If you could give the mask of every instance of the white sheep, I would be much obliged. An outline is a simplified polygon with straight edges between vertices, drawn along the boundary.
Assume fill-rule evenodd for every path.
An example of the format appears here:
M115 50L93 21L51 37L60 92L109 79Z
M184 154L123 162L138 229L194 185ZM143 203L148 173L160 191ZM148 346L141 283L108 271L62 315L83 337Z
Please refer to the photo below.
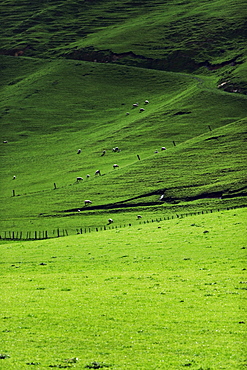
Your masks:
M134 103L133 106L133 108L135 108L139 106L139 103Z
M100 155L103 156L106 154L106 150L103 150L102 154Z
M165 148L167 147L162 147L161 149L162 151L167 149Z
M163 193L159 198L160 201L163 201L165 197L165 195Z
M154 153L158 153L158 149L157 151L156 149Z
M16 178L15 174L13 177L13 180L17 179Z
M138 111L143 112L146 110L144 108L139 108L141 109Z
M131 113L128 112L126 112L126 116L127 116Z
M101 174L100 170L96 170L95 175L101 175Z
M113 167L115 169L119 167L119 165L118 164L114 164Z
M84 179L81 177L77 177L77 182L82 181Z
M5 144L9 142L6 140L4 140L3 143L5 143Z
M113 223L113 219L111 218L109 218L108 221L108 225Z
M141 219L143 217L141 215L137 215L137 219Z
M90 200L84 200L84 202L85 206L93 203L92 202L91 200Z
M78 149L77 154L80 154L81 153L81 149Z
M147 100L146 99L144 103L146 104L149 104L149 101Z
M120 152L120 149L117 147L116 147L112 149L114 153L115 152Z
M90 175L88 174L86 176L88 180L90 177Z

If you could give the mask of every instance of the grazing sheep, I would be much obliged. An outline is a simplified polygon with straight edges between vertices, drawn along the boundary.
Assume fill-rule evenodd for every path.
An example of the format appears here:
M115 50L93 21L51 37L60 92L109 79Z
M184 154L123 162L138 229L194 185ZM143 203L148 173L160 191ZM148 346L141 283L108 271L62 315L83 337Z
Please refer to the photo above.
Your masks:
M82 181L84 179L81 177L77 177L77 182Z
M79 210L78 208L78 212L81 212L80 208Z
M228 83L229 82L223 82L216 87L220 88Z
M139 106L139 103L134 103L133 106L133 108L135 108Z
M93 203L92 202L91 200L90 200L84 200L84 202L85 206Z
M109 218L108 221L108 225L113 223L113 219Z
M96 170L95 175L101 175L101 174L100 170Z
M119 167L119 165L115 164L113 166L114 169Z
M141 219L143 217L141 215L137 215L137 219Z
M17 179L16 178L15 174L13 177L13 180Z
M167 147L162 147L161 149L162 151L167 149L165 148Z
M128 112L126 112L126 116L127 116L131 113Z
M138 111L143 112L146 110L144 108L139 108L141 109Z
M165 197L165 195L163 193L159 198L160 201L163 201Z
M100 155L103 156L106 154L106 150L103 150L102 154Z
M3 143L5 143L5 144L9 142L6 140L4 140Z
M77 154L80 154L81 153L81 149L78 149Z
M158 153L158 149L157 151L156 149L154 153Z
M121 150L117 147L116 147L112 149L114 153L115 152L120 152Z
M147 100L146 99L144 103L146 104L149 104L149 101Z
M86 175L87 179L90 178L90 175L88 174Z

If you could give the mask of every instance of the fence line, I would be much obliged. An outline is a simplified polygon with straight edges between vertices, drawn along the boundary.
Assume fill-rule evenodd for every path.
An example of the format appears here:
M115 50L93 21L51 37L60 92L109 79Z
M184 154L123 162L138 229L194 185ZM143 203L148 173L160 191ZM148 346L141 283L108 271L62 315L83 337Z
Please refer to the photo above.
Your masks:
M46 230L42 231L26 231L26 236L23 231L8 231L0 232L0 240L42 240L61 237L68 236L69 234L67 229L63 229L57 228L50 233ZM164 221L169 220L176 218L183 218L195 215L205 214L210 213L247 207L247 205L243 205L239 206L235 206L223 208L205 210L194 212L185 213L179 214L175 213L162 218L162 217L154 219L148 220L139 220L138 224L145 224ZM81 234L85 234L93 232L97 232L107 230L122 228L130 227L133 225L129 222L128 224L120 225L103 226L91 228L90 227L80 228L76 228L76 232L70 235Z

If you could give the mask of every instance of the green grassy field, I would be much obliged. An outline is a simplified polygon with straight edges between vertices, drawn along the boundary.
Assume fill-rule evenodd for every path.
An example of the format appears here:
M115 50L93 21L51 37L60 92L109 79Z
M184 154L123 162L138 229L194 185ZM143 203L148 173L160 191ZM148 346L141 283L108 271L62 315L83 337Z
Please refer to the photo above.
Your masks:
M246 282L245 259L246 233L243 232L246 218L246 209L239 209L166 221L119 230L111 230L53 240L26 242L15 242L1 245L1 282L2 286L1 303L1 353L10 356L0 360L2 369L25 369L32 365L39 369L71 367L81 369L85 368L136 369L182 369L187 366L195 370L243 369L246 365L246 324ZM69 364L64 360L78 357L78 362Z
M243 204L245 189L246 132L245 128L246 95L225 93L216 88L214 78L120 66L104 65L95 63L58 60L43 60L2 56L4 83L1 92L3 99L1 106L2 118L2 134L1 223L3 231L16 229L25 231L38 227L42 230L63 227L66 222L68 228L105 225L110 208L114 214L114 204L121 203L124 212L126 206L134 205L132 219L136 217L137 207L145 204L147 214L154 211L147 206L157 205L155 212L161 215L171 209L171 202L182 202L202 199L202 210L205 206L205 199L214 198L218 208L218 197L211 194L220 193L224 198L221 203L221 208L229 207L229 195L232 205ZM85 214L84 199L90 199L97 212ZM79 218L70 212L71 217L62 218L64 210L82 210ZM132 107L133 102L143 102L144 113ZM112 148L118 146L121 150L120 154L112 152ZM159 196L165 193L165 202L159 203ZM98 168L103 175L97 178L94 174ZM82 182L76 183L77 176L84 177ZM115 162L120 166L117 170L112 169ZM210 200L206 208L215 207ZM146 97L151 102L144 106ZM81 154L77 154L78 147L82 149ZM163 145L168 150L161 151ZM103 149L107 154L102 156Z
M165 1L66 0L21 2L14 0L0 1L1 22L0 59L1 82L0 87L0 245L1 301L0 368L5 370L60 368L106 368L124 370L182 369L186 367L196 370L243 370L246 366L246 274L244 262L246 243L246 142L247 82L245 1L241 0ZM13 239L41 239L45 236L48 240L8 240ZM91 204L85 207L84 200L92 200Z
M58 1L51 3L36 2L19 4L14 0L6 0L0 4L4 20L1 24L2 36L0 46L1 83L0 91L1 147L1 167L0 224L2 232L52 229L66 225L71 230L81 227L105 225L110 213L120 223L129 218L130 210L132 221L139 212L150 218L180 209L217 209L221 195L220 209L244 204L246 191L246 129L246 64L244 2L227 0L227 4L217 0L202 3L174 1L168 3L125 1L118 3L111 1ZM85 210L84 199L92 200L92 207ZM96 178L94 174L99 168L103 176ZM112 148L118 146L121 153L113 153ZM160 203L158 198L164 193L164 202ZM75 182L78 176L85 179L79 183ZM116 171L112 170L115 163L120 166ZM133 104L138 102L140 106L133 110ZM73 210L82 210L79 217ZM147 98L151 102L147 105L143 104ZM139 112L139 107L146 108L144 112ZM82 149L81 155L77 155L77 149ZM166 151L161 152L161 147L167 147Z

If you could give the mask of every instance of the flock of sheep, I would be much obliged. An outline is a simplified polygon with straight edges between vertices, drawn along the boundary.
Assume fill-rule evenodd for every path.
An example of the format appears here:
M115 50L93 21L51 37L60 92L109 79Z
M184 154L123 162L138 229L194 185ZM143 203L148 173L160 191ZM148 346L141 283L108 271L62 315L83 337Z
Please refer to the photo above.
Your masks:
M88 199L87 199L85 200L84 201L84 205L87 206L92 204L92 201ZM96 170L95 172L95 176L101 176L101 174L100 170ZM114 152L120 152L121 150L117 147L116 147L111 150ZM77 182L83 181L83 178L81 177L77 177L76 179L76 183ZM112 224L114 219L110 218L108 220L108 225ZM117 164L113 164L113 168L115 169L119 167L119 165ZM104 156L106 154L106 150L103 150L101 156ZM80 154L82 150L80 149L78 149L77 154ZM86 175L87 179L91 176L88 174ZM78 209L78 213L79 212L82 210ZM140 214L138 217L139 218L141 218Z
M88 199L87 199L85 200L84 201L84 206L87 206L92 204L92 201ZM116 152L118 153L122 151L118 148L120 147L115 147L111 150L114 152ZM133 109L139 107L139 103L135 103L132 105ZM99 175L100 177L101 173L100 170L96 170L95 174L96 176ZM108 225L112 224L114 219L110 218L108 220ZM83 180L83 178L81 177L77 177L76 182L79 182ZM115 169L119 167L119 165L117 164L113 164L113 169ZM145 109L141 107L139 110L140 113L145 111ZM103 156L106 154L106 150L103 150L101 156ZM79 154L83 151L80 149L79 149L77 150L77 154ZM149 104L149 102L150 101L146 100L144 102L145 105ZM167 150L166 149L166 147L161 147L161 151ZM141 215L137 215L137 219L141 219L142 217ZM86 175L87 179L91 176L88 174ZM155 153L158 153L158 150L155 150ZM128 115L131 113L127 112L126 115ZM78 213L79 212L82 210L78 209ZM161 198L160 196L160 200L162 200Z
M87 206L92 204L92 201L88 199L87 199L85 200L84 201L84 205ZM111 150L116 153L118 153L122 151L118 148L120 147L115 147ZM79 176L75 179L77 183L84 180L83 179L83 178ZM101 176L101 174L100 170L96 170L95 172L95 176ZM114 219L110 218L108 220L108 225L112 224ZM132 106L133 108L137 108L139 105L139 103L134 103ZM115 163L114 165L113 163L113 169L119 168L119 165ZM139 110L140 113L145 111L145 109L141 107ZM82 151L82 149L78 149L76 154L80 154ZM103 150L101 156L103 156L106 154L106 150ZM149 104L149 102L150 101L146 100L144 102L145 105ZM141 219L142 217L141 215L137 215L137 219ZM161 151L166 150L166 148L162 146ZM89 173L88 175L87 173L86 178L89 179L90 177ZM6 144L9 142L6 140L2 142ZM16 179L16 175L14 175L13 178L14 181ZM126 115L128 115L131 113L127 112ZM158 153L158 150L156 150L155 153ZM78 209L78 212L80 212L80 209Z

